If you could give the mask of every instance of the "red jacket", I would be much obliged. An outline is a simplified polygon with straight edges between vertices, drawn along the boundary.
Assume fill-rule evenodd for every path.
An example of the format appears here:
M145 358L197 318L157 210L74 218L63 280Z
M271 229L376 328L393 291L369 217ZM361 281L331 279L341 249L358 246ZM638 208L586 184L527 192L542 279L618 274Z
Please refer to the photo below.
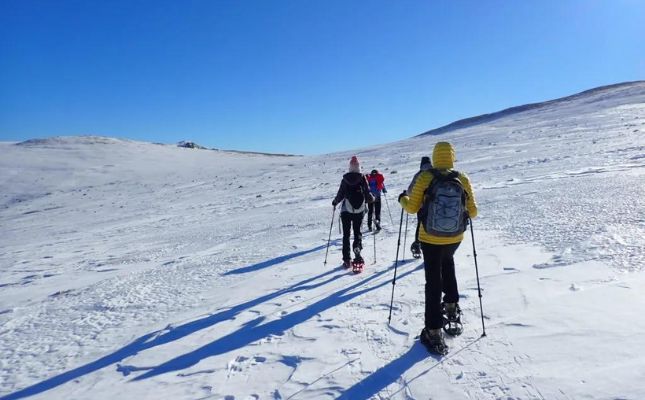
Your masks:
M374 175L370 174L367 174L366 177L370 186L370 188L374 188L374 185L376 185L376 190L380 192L384 189L384 177L382 174L378 173Z

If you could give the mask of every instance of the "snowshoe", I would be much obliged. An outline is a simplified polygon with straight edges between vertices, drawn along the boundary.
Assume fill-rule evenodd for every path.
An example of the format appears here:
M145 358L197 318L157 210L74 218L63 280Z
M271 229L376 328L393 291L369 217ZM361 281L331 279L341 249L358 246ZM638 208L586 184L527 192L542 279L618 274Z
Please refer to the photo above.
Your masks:
M359 273L363 271L364 265L364 261L360 254L361 249L358 247L353 248L355 255L354 261L353 259L352 264L352 271L355 273Z
M446 344L442 336L440 329L435 329L429 330L424 328L420 335L420 341L427 349L431 353L443 356L444 355L448 354L449 348Z
M362 272L364 267L364 260L361 258L355 258L352 262L352 272L356 273L357 274Z
M417 259L421 258L421 249L420 244L418 241L414 241L416 242L413 242L410 248L412 254L415 259Z
M443 329L448 335L453 336L459 336L463 331L463 325L461 321L461 315L462 313L458 303L442 303L442 309L444 324Z
M343 262L343 266L345 269L349 269L352 265L351 260L344 260Z

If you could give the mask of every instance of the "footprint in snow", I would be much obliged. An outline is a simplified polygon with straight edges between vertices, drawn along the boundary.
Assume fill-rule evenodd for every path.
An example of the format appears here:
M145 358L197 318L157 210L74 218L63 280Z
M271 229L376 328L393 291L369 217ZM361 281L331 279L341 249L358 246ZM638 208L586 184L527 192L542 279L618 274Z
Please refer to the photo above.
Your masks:
M569 288L569 290L574 291L580 291L583 289L579 286L578 286L574 283L572 283Z
M125 365L117 364L117 372L122 372L123 376L127 376L131 374L130 373L139 371L143 371L152 369L152 367L138 367L129 365Z
M520 323L504 323L503 325L511 327L515 327L528 328L532 327L532 325Z

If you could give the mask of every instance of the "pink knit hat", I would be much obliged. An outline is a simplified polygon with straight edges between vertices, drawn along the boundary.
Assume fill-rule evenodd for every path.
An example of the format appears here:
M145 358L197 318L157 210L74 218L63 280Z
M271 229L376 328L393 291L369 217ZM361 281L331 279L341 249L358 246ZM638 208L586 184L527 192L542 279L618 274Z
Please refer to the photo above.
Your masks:
M354 154L351 159L349 165L349 172L355 172L360 173L360 165L358 160L356 156Z

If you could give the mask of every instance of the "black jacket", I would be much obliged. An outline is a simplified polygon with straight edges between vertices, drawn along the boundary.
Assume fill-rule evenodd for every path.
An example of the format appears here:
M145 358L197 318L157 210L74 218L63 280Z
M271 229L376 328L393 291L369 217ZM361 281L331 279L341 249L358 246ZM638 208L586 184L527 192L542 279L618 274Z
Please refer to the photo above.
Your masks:
M348 188L357 184L360 183L365 197L365 202L369 204L374 201L374 196L370 192L368 184L365 176L360 173L354 172L349 172L344 175L342 179L336 196L333 201L334 205L339 204L342 200L346 198L348 192Z

